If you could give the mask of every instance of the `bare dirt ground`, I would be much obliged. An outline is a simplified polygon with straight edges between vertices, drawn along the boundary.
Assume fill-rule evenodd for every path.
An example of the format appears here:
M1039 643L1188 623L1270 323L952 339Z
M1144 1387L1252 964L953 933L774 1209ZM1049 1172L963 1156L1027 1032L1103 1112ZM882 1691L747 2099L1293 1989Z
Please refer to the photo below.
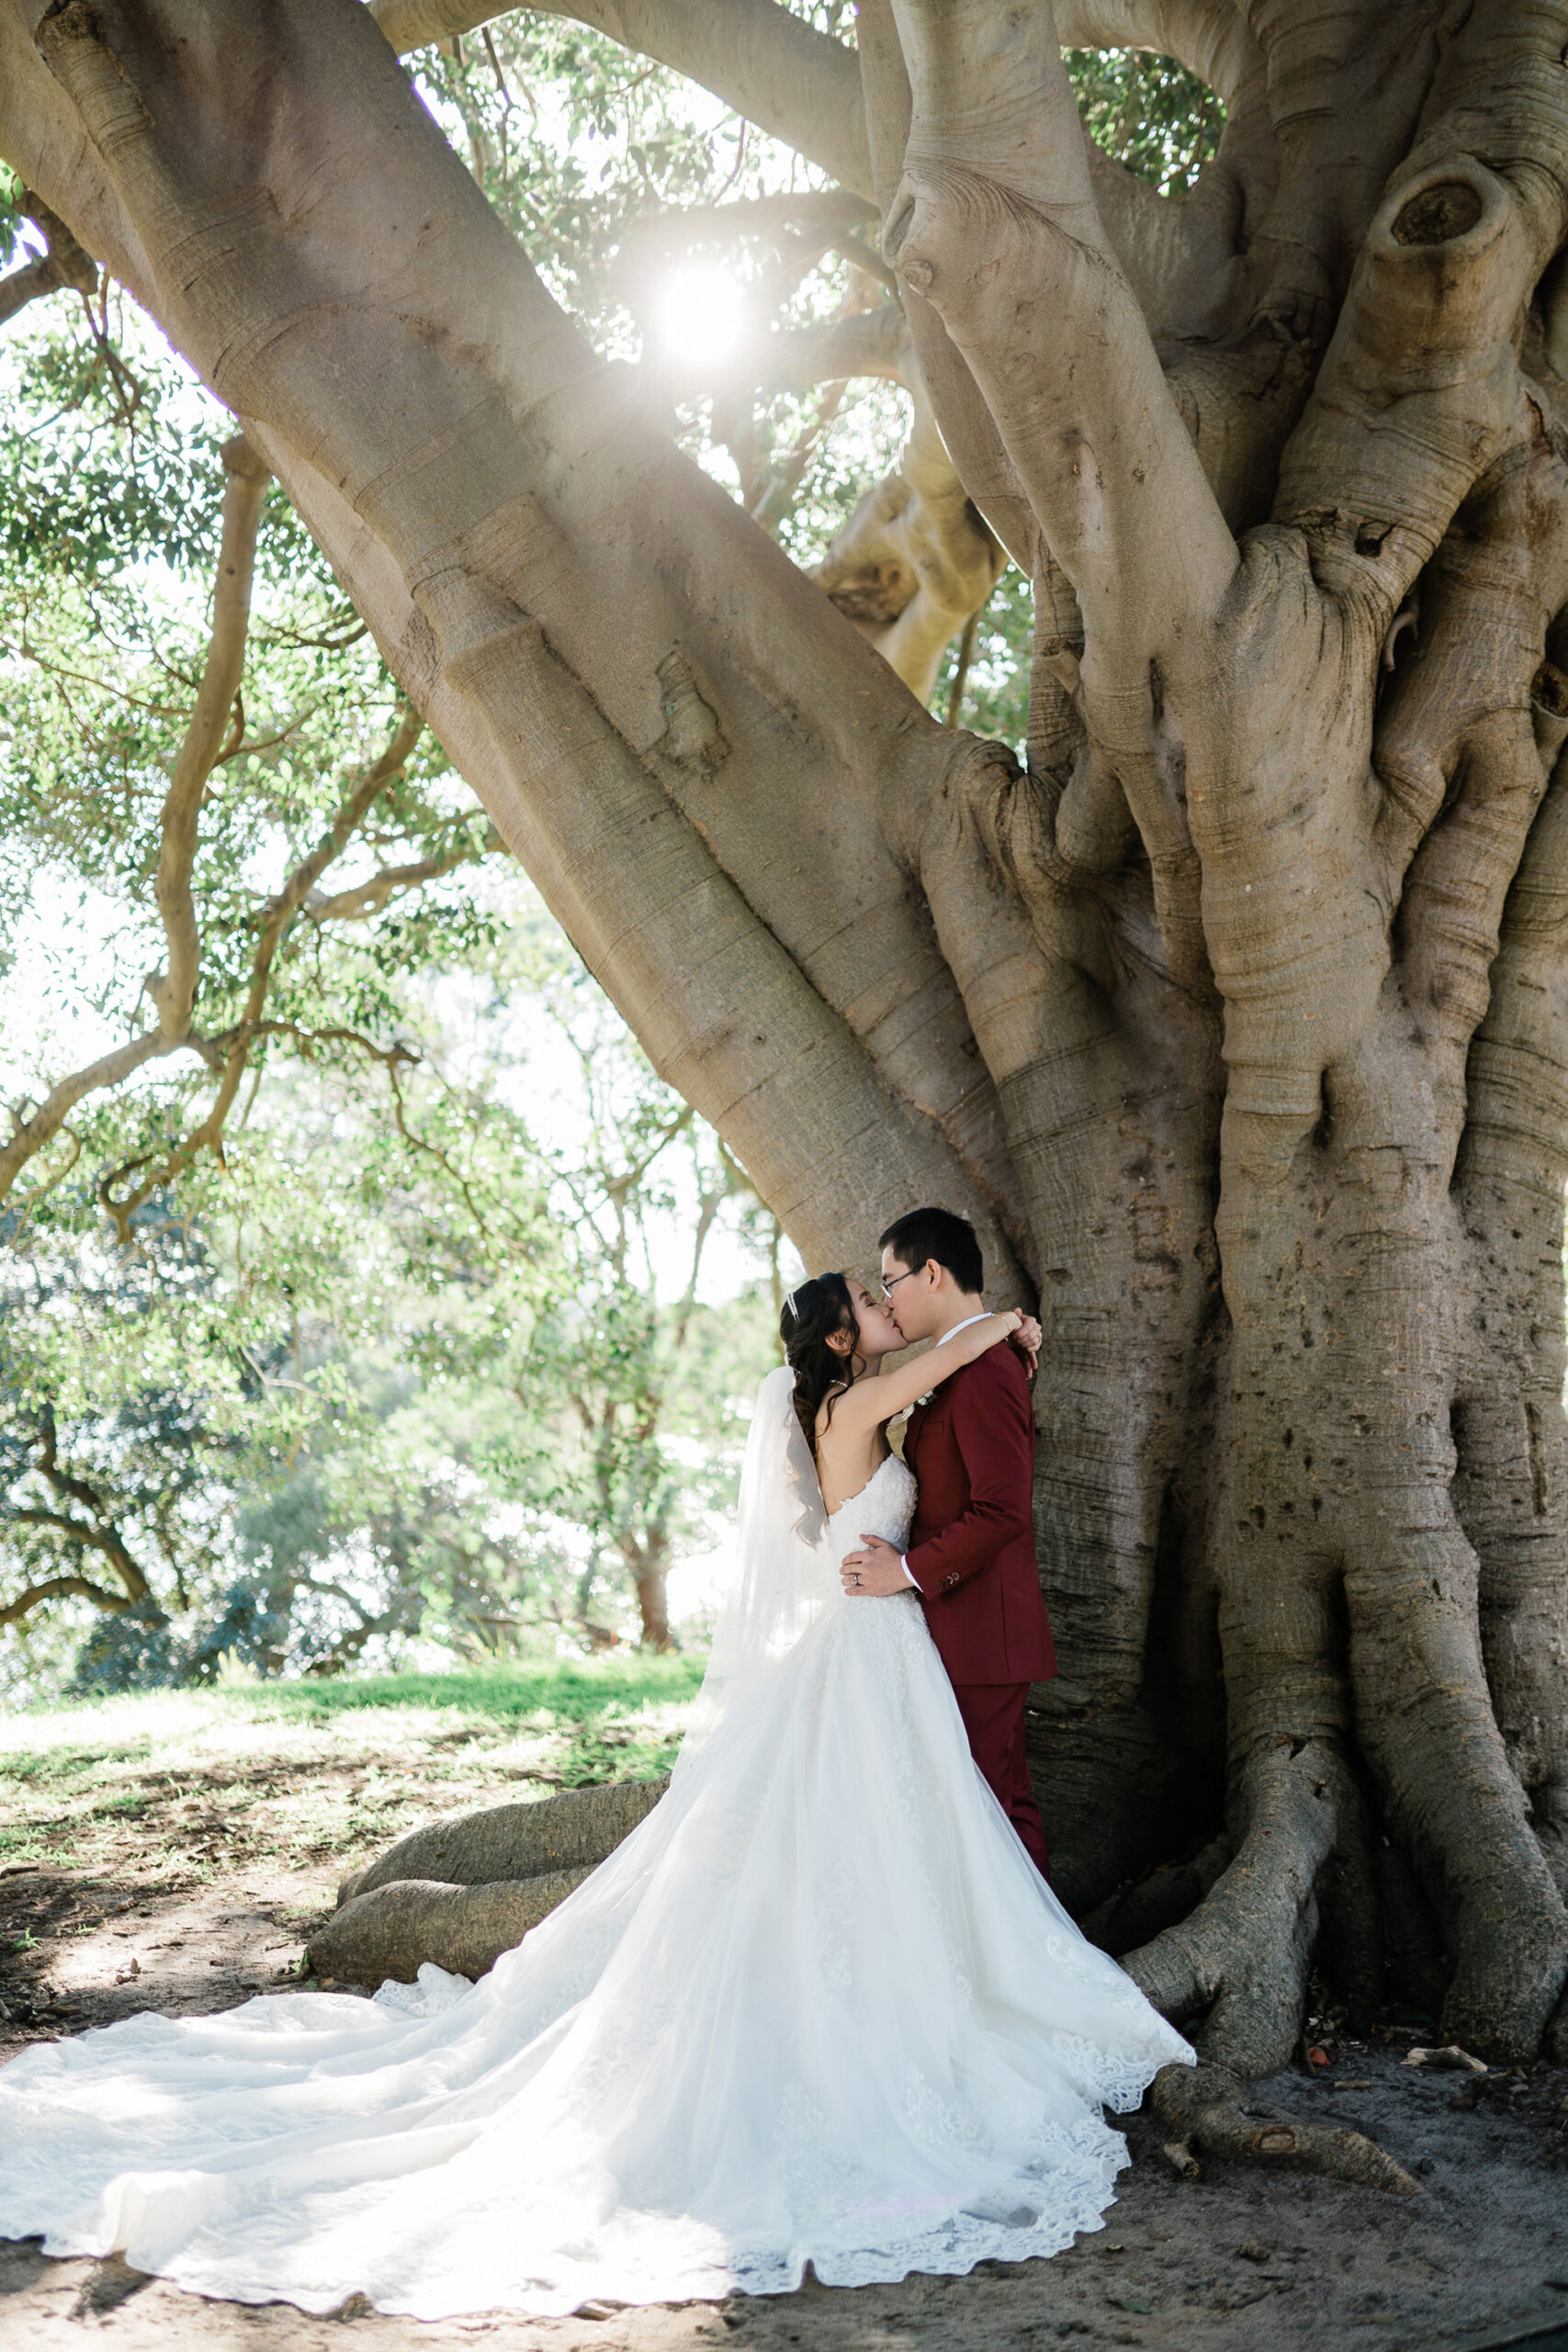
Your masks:
M1540 2067L1468 2081L1402 2064L1406 2048L1431 2034L1388 2018L1353 2041L1320 2028L1327 2066L1290 2070L1255 2088L1258 2106L1347 2123L1376 2138L1421 2180L1419 2199L1401 2199L1323 2180L1212 2165L1196 2183L1174 2177L1148 2120L1130 2118L1131 2165L1105 2228L1055 2260L850 2291L807 2285L796 2295L541 2321L494 2315L430 2325L374 2313L354 2299L333 2318L201 2301L111 2262L48 2261L30 2242L0 2246L0 2346L7 2352L68 2345L77 2330L104 2335L113 2352L331 2351L409 2352L489 2337L503 2352L651 2352L718 2342L886 2352L938 2343L996 2352L1063 2341L1197 2352L1451 2347L1556 2322L1568 2348L1568 2072ZM330 1906L337 1877L408 1826L474 1804L662 1760L685 1692L624 1693L595 1708L330 1707L269 1715L262 1703L176 1701L32 1734L23 1718L0 1758L0 2060L41 2036L85 2031L140 2007L194 2014L298 1984L305 1926Z

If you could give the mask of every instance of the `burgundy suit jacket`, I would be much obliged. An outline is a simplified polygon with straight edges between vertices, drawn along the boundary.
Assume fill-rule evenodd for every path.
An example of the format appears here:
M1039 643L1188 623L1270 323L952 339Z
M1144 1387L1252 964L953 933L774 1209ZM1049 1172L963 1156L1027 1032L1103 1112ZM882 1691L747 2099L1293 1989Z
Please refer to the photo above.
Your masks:
M1032 1523L1034 1429L1027 1374L1015 1350L1002 1343L944 1380L926 1405L916 1407L907 1426L904 1453L919 1488L906 1564L919 1588L931 1635L953 1684L1012 1684L1046 1679L1056 1672L1052 1636L1041 1591Z

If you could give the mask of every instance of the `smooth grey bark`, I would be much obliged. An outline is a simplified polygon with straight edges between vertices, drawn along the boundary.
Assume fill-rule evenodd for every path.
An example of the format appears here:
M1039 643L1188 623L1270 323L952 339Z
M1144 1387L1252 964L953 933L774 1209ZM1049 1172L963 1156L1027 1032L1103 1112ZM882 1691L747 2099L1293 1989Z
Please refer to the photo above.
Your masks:
M649 1781L619 1782L567 1791L552 1799L486 1808L411 1831L371 1863L345 1876L338 1890L339 1906L398 1882L435 1882L468 1886L521 1881L591 1868L605 1858L651 1810L668 1787L668 1776Z
M764 130L797 148L845 187L869 195L866 139L859 81L852 54L771 0L578 0L578 4L542 10L586 24L709 88ZM468 32L510 11L480 0L370 0L370 12L395 50L401 55L438 40Z
M372 1862L347 1875L339 1886L337 1908L308 1938L307 1962L319 1976L376 1986L389 1978L412 1983L425 1962L476 1978L570 1894L648 1815L668 1787L668 1776L651 1781L615 1783L567 1791L554 1798L486 1808L411 1831Z
M489 1971L502 1952L513 1947L591 1874L587 1866L521 1880L473 1885L418 1880L395 1880L350 1900L307 1937L306 1964L317 1977L378 1987L389 1980L412 1983L427 1962L474 1980Z
M1444 1984L1449 2033L1505 2054L1564 2047L1568 1961L1568 1456L1562 1429L1562 1188L1568 1170L1563 613L1568 111L1563 0L1480 0L1459 23L1435 4L1127 7L1115 21L1224 74L1231 113L1217 165L1174 208L1089 156L1058 52L1070 16L978 0L864 0L858 27L869 164L924 387L958 481L1036 587L1029 763L934 723L830 604L642 423L631 385L578 342L428 121L357 0L214 1L195 30L173 0L0 1L0 151L145 302L237 413L331 555L390 662L665 1073L716 1123L814 1263L863 1261L885 1216L923 1195L976 1214L1003 1296L1034 1274L1048 1340L1039 1390L1041 1557L1065 1669L1034 1718L1041 1790L1066 1899L1139 1935L1126 1963L1223 2072L1277 2066L1295 2041L1314 1961L1353 1999Z

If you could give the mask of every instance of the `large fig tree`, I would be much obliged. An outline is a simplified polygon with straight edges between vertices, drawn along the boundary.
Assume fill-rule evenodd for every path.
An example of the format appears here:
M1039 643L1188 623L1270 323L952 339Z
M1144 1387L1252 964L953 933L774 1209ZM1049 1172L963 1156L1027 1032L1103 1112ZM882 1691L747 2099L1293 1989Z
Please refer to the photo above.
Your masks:
M1036 635L1026 758L936 720L876 648L880 618L798 572L739 504L674 450L629 368L599 361L422 106L398 55L493 13L457 0L0 0L0 151L91 258L130 288L238 419L330 555L396 673L665 1075L714 1123L813 1265L866 1261L886 1216L936 1199L976 1219L998 1297L1038 1293L1047 1337L1038 1391L1040 1553L1065 1670L1038 1698L1036 1762L1063 1893L1216 2063L1256 2073L1292 2048L1314 1958L1349 1997L1434 1988L1453 2038L1520 2055L1568 2029L1568 1507L1562 1248L1568 1136L1568 5L1530 0L863 0L856 51L770 0L581 0L570 13L702 83L874 207L902 319L843 326L903 357L929 429L885 522L957 629L1008 552L1032 581ZM1224 105L1220 153L1185 197L1163 197L1085 141L1060 43L1144 47L1180 60ZM964 493L942 542L942 466ZM930 684L931 629L904 672Z

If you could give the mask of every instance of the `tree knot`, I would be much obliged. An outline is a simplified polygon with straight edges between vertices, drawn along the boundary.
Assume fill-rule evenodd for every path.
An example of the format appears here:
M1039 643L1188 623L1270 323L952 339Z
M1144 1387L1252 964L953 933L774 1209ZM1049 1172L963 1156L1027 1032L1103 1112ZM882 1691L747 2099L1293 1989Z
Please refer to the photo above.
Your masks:
M1392 225L1392 235L1402 246L1434 245L1453 242L1474 227L1484 207L1480 193L1468 180L1451 179L1425 187L1413 196L1396 216Z
M691 665L680 650L673 650L656 666L666 729L652 748L656 759L689 771L694 767L707 775L715 774L728 757L731 748L715 713L698 689Z

